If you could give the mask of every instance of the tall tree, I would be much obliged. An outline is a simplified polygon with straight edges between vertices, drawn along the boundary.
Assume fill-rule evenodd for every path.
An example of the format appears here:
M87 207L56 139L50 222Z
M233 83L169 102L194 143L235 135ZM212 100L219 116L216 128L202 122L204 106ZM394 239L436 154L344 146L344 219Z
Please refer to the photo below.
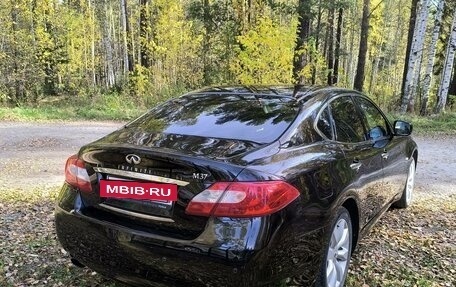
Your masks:
M363 0L363 14L361 24L361 32L359 48L358 62L356 74L354 82L354 88L359 91L363 91L363 88L365 76L365 70L366 58L368 46L369 20L370 7L370 0Z
M339 79L339 67L340 63L341 45L342 35L343 17L343 13L344 9L340 6L338 13L337 29L336 34L335 52L333 80L332 84L337 84Z
M121 0L121 4L122 26L123 37L124 53L124 71L133 71L134 67L134 64L133 53L130 29L128 9L128 5L127 0Z
M435 113L441 113L445 108L448 96L449 89L451 78L452 70L454 62L456 49L456 8L453 13L453 20L451 28L451 33L448 42L445 62L440 85L437 96L437 103L435 109Z
M327 32L328 44L327 59L328 69L327 84L329 85L333 85L334 81L334 29L335 7L335 0L331 0L328 13L328 23Z
M149 7L149 0L140 0L140 20L139 18L140 24L140 62L141 66L148 68L150 65L148 53L149 31L150 26Z
M401 96L401 100L405 93L405 88L406 84L405 82L407 74L409 70L409 61L414 35L416 20L418 5L419 0L412 0L411 4L409 21L408 28L407 45L405 58L405 62L402 79Z
M442 18L445 1L443 0L439 0L438 6L436 11L435 18L434 29L433 27L432 38L429 47L427 58L427 64L424 78L423 83L423 91L420 112L421 115L425 115L427 112L427 107L432 78L436 52L437 48L437 42L439 37Z
M203 0L203 14L204 34L202 52L204 71L204 79L205 85L210 84L212 75L211 74L211 59L210 55L211 43L211 37L213 33L213 29L212 8L208 0Z
M304 46L307 42L310 35L310 14L311 0L299 0L298 7L298 17L297 38L294 56L293 69L293 77L297 84L305 84L305 79L302 73L303 68L308 64L308 55L304 51Z
M430 0L422 0L419 14L415 24L414 35L413 39L409 58L408 69L406 74L404 92L402 96L402 100L400 108L400 112L404 114L407 110L413 113L414 105L414 95L420 74L420 69L422 51L424 46L426 29L429 12L430 4L431 4Z
M318 0L318 4L317 19L316 26L314 30L315 32L315 50L318 50L320 45L320 37L321 23L323 11L322 6L322 0ZM312 70L312 76L311 83L313 86L316 82L316 80L317 72L316 65L313 65ZM311 59L311 61L316 61L315 59Z

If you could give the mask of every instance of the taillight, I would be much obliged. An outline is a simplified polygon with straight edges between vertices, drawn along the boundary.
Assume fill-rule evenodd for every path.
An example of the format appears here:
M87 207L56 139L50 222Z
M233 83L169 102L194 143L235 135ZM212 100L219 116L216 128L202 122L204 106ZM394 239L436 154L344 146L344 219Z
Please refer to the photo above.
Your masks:
M73 155L67 159L65 170L65 181L69 184L77 188L82 191L87 192L91 192L92 188L89 176L85 167L84 161L78 159L77 155Z
M255 217L267 215L274 213L284 208L299 196L299 191L288 183L281 181L266 181L262 182L218 182L213 184L208 188L194 197L189 203L186 209L187 214L202 216L233 217Z

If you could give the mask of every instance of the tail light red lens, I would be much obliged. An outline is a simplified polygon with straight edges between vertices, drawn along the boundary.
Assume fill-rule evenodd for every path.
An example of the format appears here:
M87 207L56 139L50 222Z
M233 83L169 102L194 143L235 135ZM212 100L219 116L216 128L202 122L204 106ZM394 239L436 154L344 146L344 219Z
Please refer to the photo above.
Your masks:
M187 214L202 216L233 217L257 217L272 214L284 208L299 196L299 192L296 188L285 182L281 181L267 181L263 182L219 182L215 183L205 190L197 195L191 200L186 209Z
M65 181L69 184L75 187L84 192L91 192L92 188L89 176L85 167L84 161L78 159L77 155L73 155L67 159L65 170Z

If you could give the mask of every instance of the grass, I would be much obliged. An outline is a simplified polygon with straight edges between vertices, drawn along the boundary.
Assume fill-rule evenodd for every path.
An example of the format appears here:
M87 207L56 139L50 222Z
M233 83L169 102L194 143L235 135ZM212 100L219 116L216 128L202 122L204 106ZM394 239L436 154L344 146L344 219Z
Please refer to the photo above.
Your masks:
M456 112L449 112L439 115L433 115L425 117L408 115L391 115L390 118L400 119L413 123L414 133L420 134L435 133L447 133L452 134L456 133Z
M385 287L402 286L419 287L456 286L456 272L454 268L456 261L455 237L451 230L455 230L456 214L456 195L436 196L418 193L412 206L404 210L392 210L386 213L367 237L362 240L353 256L346 286L357 287ZM88 269L80 269L70 264L69 255L60 247L55 234L53 218L54 202L60 187L42 186L31 189L7 189L0 193L0 217L5 224L0 225L0 286L104 286L119 287L123 285L107 279Z
M73 98L55 97L46 101L41 102L37 105L31 106L25 106L10 108L4 107L0 107L0 120L19 121L38 121L61 120L114 120L123 121L133 119L148 110L144 105L130 98L126 98L116 94L105 94L91 97L77 97Z

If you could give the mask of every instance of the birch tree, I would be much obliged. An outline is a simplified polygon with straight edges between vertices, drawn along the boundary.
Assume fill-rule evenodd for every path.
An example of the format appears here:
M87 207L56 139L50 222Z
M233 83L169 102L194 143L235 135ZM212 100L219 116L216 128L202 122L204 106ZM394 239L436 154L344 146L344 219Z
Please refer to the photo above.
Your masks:
M327 57L328 71L327 84L329 85L333 85L334 79L333 80L334 64L334 28L335 2L336 1L332 0L331 1L328 13L328 25L327 29L328 37L327 36L328 42L328 48Z
M403 74L402 76L401 99L405 93L404 91L406 85L405 80L409 69L410 57L411 49L414 37L414 33L416 24L416 20L419 0L412 0L411 4L410 13L409 23L408 27L407 44Z
M450 37L448 41L447 49L444 67L438 92L437 97L437 103L435 109L435 113L439 114L444 111L446 105L451 78L451 75L454 61L456 49L456 8L453 14L453 20Z
M414 87L417 83L416 79L419 78L419 70L418 68L420 56L422 55L422 51L424 44L426 28L430 5L430 0L422 0L420 10L415 26L413 41L411 46L411 50L409 59L408 64L408 69L406 75L404 89L404 93L402 96L402 101L400 109L401 114L407 111L413 111L414 99Z
M133 58L132 45L130 37L130 30L128 10L127 0L121 0L120 4L121 6L122 24L123 39L124 51L124 71L126 72L131 71L129 72L133 71Z
M438 4L437 11L436 11L434 27L433 29L431 43L430 41L429 48L427 58L427 64L424 78L423 83L423 89L422 100L420 110L420 115L425 115L427 112L427 106L431 84L435 59L435 56L437 48L437 42L439 38L443 12L445 2L444 0L440 0Z

